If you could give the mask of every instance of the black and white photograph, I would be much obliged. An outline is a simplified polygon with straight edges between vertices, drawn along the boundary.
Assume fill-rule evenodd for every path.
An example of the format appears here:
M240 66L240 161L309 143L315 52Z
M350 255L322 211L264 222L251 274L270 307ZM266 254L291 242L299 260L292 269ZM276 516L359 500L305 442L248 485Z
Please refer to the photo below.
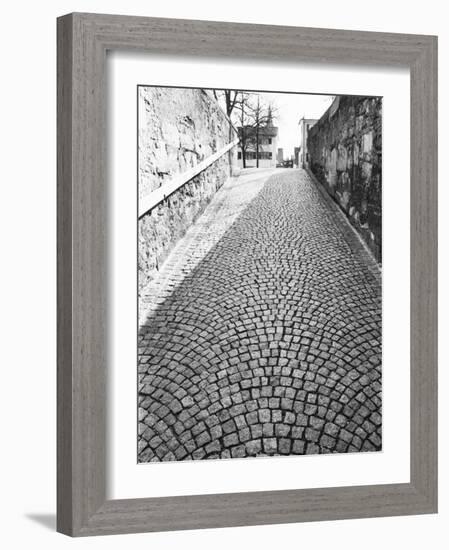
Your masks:
M448 349L438 335L449 330L449 258L447 252L449 185L437 185L449 141L444 115L449 109L449 36L445 4L434 0L404 10L404 4L381 0L367 7L356 0L310 2L231 0L225 2L52 0L5 3L3 11L2 108L2 363L4 372L2 399L2 540L8 549L109 550L147 546L154 550L240 550L309 549L380 550L400 541L405 550L442 549L449 524L448 439L444 433L449 420Z
M222 89L137 86L138 169L138 250L137 463L214 459L376 452L382 451L382 100L379 96L333 95Z

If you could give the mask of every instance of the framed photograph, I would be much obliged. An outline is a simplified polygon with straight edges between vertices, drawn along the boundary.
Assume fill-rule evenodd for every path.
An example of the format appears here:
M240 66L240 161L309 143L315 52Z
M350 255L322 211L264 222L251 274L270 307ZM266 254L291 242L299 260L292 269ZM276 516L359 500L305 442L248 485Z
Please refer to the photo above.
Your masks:
M437 38L430 36L394 34L90 14L72 14L58 18L58 531L77 536L431 513L437 512Z

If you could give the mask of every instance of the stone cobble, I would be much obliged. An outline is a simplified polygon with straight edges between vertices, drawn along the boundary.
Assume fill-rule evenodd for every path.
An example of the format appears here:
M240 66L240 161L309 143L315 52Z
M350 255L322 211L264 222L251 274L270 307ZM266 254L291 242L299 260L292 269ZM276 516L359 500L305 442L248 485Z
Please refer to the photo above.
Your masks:
M365 254L359 254L360 242L303 170L276 171L271 176L243 176L221 190L191 230L185 235L161 270L160 279L148 288L140 310L139 351L139 389L138 462L370 451L381 450L381 273Z

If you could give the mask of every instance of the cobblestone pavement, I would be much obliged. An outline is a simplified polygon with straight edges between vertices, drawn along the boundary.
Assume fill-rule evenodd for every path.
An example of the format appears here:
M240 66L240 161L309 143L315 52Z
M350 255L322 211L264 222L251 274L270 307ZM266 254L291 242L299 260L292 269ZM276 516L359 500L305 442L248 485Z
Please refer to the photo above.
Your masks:
M323 195L302 169L247 174L223 186L201 217L180 242L162 268L158 280L152 281L140 301L138 462L340 452L376 451L381 449L381 272L331 200Z

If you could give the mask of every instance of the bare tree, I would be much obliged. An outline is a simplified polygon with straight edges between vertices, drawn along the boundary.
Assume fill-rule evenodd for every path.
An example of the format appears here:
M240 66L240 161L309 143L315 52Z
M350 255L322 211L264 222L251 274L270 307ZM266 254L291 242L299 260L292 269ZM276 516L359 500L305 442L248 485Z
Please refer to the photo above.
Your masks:
M239 90L213 90L214 98L223 106L234 125L239 128L239 143L242 153L243 167L246 167L246 153L250 137L245 127L250 127L252 123L252 117L251 119L252 109L251 100L252 94Z
M259 157L262 128L272 127L277 114L277 110L273 104L274 103L266 103L262 101L259 94L252 94L254 96L251 106L249 114L251 120L249 125L247 125L247 133L248 135L248 130L254 143L256 156L256 167L259 167Z
M242 158L243 168L246 168L246 162L247 152L250 147L254 147L256 156L256 166L259 167L259 154L262 128L272 126L276 115L277 111L272 103L265 103L261 98L259 94L247 92L240 90L225 90L213 90L213 94L218 103L221 103L228 116L239 129L240 148L242 153ZM230 128L230 138L232 131Z
M239 96L242 92L238 90L215 90L214 88L213 92L215 99L220 102L221 97L223 97L225 106L226 113L230 118L233 111L238 102Z
M236 126L240 126L241 130L239 134L240 146L242 151L243 167L246 167L246 159L245 155L246 145L244 125L249 123L247 106L249 101L249 94L239 90L228 90L230 89L218 90L214 89L213 94L218 103L222 105L227 115ZM231 141L233 129L230 126L229 133L229 138ZM229 154L232 155L231 151Z
M252 138L251 131L247 132L251 127L252 117L251 94L241 92L237 102L239 113L239 134L240 146L242 153L242 162L243 168L246 168L246 158L248 146L250 145Z

